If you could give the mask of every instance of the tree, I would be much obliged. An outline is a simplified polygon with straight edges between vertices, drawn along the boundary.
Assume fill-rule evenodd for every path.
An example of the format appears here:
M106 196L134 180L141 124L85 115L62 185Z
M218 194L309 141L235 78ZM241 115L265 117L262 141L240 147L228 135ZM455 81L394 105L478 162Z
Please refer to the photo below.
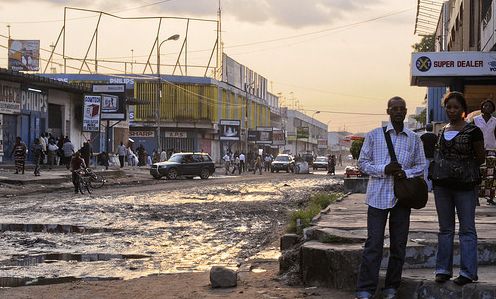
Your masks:
M434 52L435 50L435 39L436 41L435 34L431 35L427 35L423 36L420 42L413 45L412 46L415 52Z
M421 112L420 114L416 115L413 116L414 119L423 126L426 124L426 109L424 108Z
M354 140L351 145L350 150L350 152L353 157L353 159L357 160L359 158L362 146L363 146L364 140L365 139L360 139L358 140Z

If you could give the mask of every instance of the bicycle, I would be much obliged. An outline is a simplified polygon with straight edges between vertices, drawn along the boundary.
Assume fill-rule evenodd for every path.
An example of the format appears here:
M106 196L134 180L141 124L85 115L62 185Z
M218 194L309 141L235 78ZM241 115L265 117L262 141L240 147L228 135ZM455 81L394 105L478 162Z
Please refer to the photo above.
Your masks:
M86 170L83 169L76 172L77 176L76 182L78 189L81 194L84 194L84 190L85 188L89 195L90 193L91 195L90 186L90 180L89 176L86 176Z
M85 171L86 172L85 175L86 176L89 178L89 186L94 189L98 189L102 187L105 184L106 180L103 175L95 173L89 168L86 168Z
M104 177L102 175L94 173L91 169L87 168L86 169L82 169L77 172L77 183L80 194L84 194L84 190L85 188L90 195L91 193L90 189L97 189L102 187L106 181Z

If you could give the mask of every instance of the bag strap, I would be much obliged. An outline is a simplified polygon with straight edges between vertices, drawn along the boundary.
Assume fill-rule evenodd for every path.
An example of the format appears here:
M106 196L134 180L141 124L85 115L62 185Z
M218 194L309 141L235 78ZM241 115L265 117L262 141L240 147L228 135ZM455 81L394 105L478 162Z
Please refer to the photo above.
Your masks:
M383 130L386 142L391 159L391 162L397 162L397 159L392 142L390 135L386 132L387 127L383 127Z

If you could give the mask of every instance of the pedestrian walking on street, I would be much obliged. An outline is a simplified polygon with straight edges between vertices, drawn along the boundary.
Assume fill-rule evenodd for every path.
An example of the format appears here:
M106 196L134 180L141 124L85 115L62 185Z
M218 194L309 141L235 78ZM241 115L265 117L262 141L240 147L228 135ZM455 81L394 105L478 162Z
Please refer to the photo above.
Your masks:
M16 137L16 142L11 153L11 154L14 158L15 164L15 170L16 168L15 174L18 174L20 171L23 175L24 174L25 168L25 164L27 148L24 142L23 143L20 136Z
M338 156L338 165L341 166L342 166L342 156L340 153Z
M486 151L486 167L481 169L483 174L483 179L481 185L481 191L480 189L481 197L487 198L487 204L496 205L494 200L495 194L494 188L495 184L494 175L490 171L492 162L494 158L496 147L496 118L492 115L496 109L495 110L495 105L489 98L481 103L481 109L482 115L474 116L473 123L480 128L483 134L484 140L484 147Z
M336 161L335 155L329 155L328 162L328 170L327 174L330 174L335 175L335 171Z
M80 153L81 157L85 160L85 164L86 164L88 168L90 165L90 157L93 155L90 143L88 141L84 142L82 148L80 149Z
M168 158L167 151L166 153L165 149L162 149L161 153L160 154L160 162L168 161L167 160L167 156Z
M241 174L240 165L240 161L239 156L235 156L233 163L233 168L231 174L233 174L237 171L238 171L240 175Z
M70 167L70 162L72 158L72 156L75 152L74 146L71 142L69 138L66 138L63 145L63 149L64 161L67 169L71 168Z
M226 153L223 158L225 170L225 175L228 175L229 174L230 166L230 155L227 153Z
M398 204L393 190L394 178L422 176L425 165L425 158L420 138L415 133L404 126L404 120L407 112L405 100L400 97L393 97L388 101L387 110L390 120L386 128L376 128L367 134L361 151L358 163L360 170L370 176L366 196L366 202L368 206L367 219L367 238L362 255L362 261L359 269L356 293L356 298L371 298L376 292L379 280L379 272L383 255L385 226L389 218L390 253L385 280L385 284L382 290L383 298L396 298L397 292L401 282L401 275L404 262L409 229L411 209ZM385 134L389 134L392 140L398 162L392 162L385 139Z
M119 147L118 148L118 154L119 158L120 168L123 168L124 166L124 162L127 155L127 149L123 142L121 142Z
M430 175L433 181L435 201L439 224L438 245L436 259L435 282L442 283L447 281L453 276L453 264L455 224L455 214L458 218L459 228L460 267L459 275L453 282L458 285L464 285L478 280L477 235L475 223L475 211L478 198L478 186L480 182L479 166L485 161L484 139L482 130L474 125L465 122L464 116L467 112L467 105L464 95L458 92L449 92L443 99L443 105L446 111L449 121L440 134L433 164ZM452 172L453 168L462 168L462 172Z
M59 148L58 147L55 143L55 141L54 139L50 139L49 142L47 149L47 163L49 167L50 171L55 164L56 166L56 161L57 153Z
M239 154L240 164L240 168L239 170L241 175L241 172L245 172L246 170L246 158L243 152L241 152L240 156Z
M38 138L34 140L34 144L32 145L33 161L33 162L35 166L34 171L34 175L36 176L40 176L40 164L43 159L44 159L43 148L41 144L40 143L40 139Z
M72 180L75 190L74 188L76 195L79 191L78 178L78 172L87 168L85 164L84 159L82 159L79 152L76 152L70 161L70 170L72 174Z
M272 161L272 159L271 155L267 154L264 159L264 171L266 172L270 170L270 166Z
M257 170L259 170L259 174L262 175L262 159L261 155L258 155L255 160L254 165L254 174L256 174Z

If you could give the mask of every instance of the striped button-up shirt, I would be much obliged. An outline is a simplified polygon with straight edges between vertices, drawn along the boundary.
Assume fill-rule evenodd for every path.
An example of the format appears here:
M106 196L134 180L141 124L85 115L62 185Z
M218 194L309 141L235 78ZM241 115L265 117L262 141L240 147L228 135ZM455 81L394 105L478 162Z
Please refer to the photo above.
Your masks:
M369 206L380 209L388 209L394 207L396 200L393 187L394 181L392 175L384 175L385 166L389 164L391 160L382 127L373 130L366 135L364 143L362 147L358 163L360 170L370 176L367 189L366 202ZM390 122L385 130L391 137L394 148L398 161L401 165L407 177L422 176L426 162L422 143L419 137L412 131L405 127L398 135Z

